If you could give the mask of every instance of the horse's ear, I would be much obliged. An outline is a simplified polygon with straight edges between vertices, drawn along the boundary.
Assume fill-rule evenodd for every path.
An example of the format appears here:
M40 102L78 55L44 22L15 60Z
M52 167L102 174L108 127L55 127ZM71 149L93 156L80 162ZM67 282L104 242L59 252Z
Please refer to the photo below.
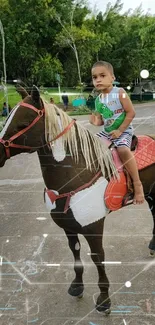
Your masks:
M40 93L38 88L34 85L33 86L31 92L31 97L33 101L37 103L40 102Z
M21 80L20 82L20 86L24 88L30 96L31 93L31 87L27 87L29 86L26 84Z
M28 92L20 85L18 84L14 87L16 87L16 91L21 95L22 99L23 99L29 95Z

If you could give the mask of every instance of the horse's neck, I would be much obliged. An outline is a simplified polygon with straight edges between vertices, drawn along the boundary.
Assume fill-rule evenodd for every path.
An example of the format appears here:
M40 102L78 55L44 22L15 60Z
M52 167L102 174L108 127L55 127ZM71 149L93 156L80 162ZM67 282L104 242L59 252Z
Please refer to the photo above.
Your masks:
M43 149L38 152L43 178L46 186L49 189L57 190L59 193L63 193L71 191L86 183L91 180L94 174L96 173L86 170L84 161L83 161L82 157L79 157L79 162L77 165L75 162L69 154L67 154L64 160L60 162L57 162L54 158L52 154L52 151L50 150L46 147L47 148L43 150Z

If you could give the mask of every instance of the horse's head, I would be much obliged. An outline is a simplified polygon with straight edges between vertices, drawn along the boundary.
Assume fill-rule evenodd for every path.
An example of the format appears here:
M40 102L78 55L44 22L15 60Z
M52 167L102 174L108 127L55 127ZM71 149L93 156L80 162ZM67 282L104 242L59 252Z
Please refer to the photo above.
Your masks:
M16 105L9 115L2 130L0 134L0 168L4 165L6 160L11 157L22 152L33 152L37 150L37 148L43 146L45 143L45 123L44 114L45 112L43 102L40 97L39 89L35 86L33 86L30 96L27 92L23 87L17 85L17 92L21 95L22 99L20 103Z

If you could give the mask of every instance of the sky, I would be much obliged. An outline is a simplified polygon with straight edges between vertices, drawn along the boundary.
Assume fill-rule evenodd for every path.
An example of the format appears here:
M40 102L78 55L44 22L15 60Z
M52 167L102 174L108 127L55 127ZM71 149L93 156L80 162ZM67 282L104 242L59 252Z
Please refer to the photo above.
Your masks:
M153 14L155 14L155 0L141 0L143 1L137 0L122 0L122 4L123 2L124 4L122 12L124 12L131 8L131 9L135 9L137 7L141 4L142 4L142 7L145 13L150 9L149 12ZM116 1L114 0L91 0L87 1L90 3L91 8L94 8L95 4L99 11L103 11L104 12L106 8L106 6L110 1L113 5Z

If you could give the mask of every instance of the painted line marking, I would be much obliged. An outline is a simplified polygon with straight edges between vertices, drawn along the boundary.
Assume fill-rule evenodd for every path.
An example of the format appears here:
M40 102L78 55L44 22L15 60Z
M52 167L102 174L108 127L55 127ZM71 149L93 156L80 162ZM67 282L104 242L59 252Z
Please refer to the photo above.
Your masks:
M2 264L0 264L1 265L3 265L6 264L4 265L8 264L9 265L16 264L16 262L2 262Z
M46 266L60 266L60 264L46 264Z
M117 306L117 307L122 309L123 307L123 309L126 308L134 308L132 309L141 308L138 306Z
M2 308L1 306L0 310L16 310L16 308L13 308L9 307L11 308L4 307Z
M26 179L14 180L10 179L0 180L0 186L8 185L15 186L15 185L19 186L25 184L35 184L42 183L43 181L43 179L41 178L38 178L34 179Z
M117 311L112 311L112 313L131 313L131 311L119 311L115 310Z
M39 318L32 320L28 321L28 323L33 323L38 321L40 319Z
M122 262L120 261L107 261L103 262L100 263L104 264L122 264Z

